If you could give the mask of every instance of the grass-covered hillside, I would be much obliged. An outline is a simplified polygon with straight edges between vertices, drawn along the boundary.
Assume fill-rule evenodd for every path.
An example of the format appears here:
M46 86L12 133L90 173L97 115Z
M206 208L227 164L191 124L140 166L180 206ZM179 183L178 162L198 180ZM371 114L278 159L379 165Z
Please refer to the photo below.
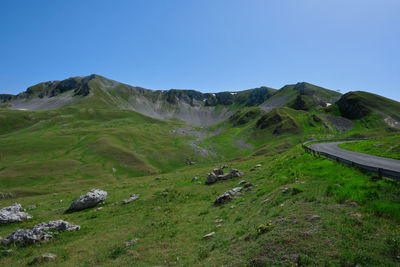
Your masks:
M116 266L120 265L153 266L157 265L192 266L228 265L241 266L299 265L304 266L316 265L367 266L396 266L399 262L399 240L400 228L398 183L390 180L374 180L372 176L323 158L313 158L298 146L282 154L268 157L260 156L226 162L230 166L245 172L243 177L208 185L204 184L206 174L216 165L204 166L188 166L166 174L137 177L133 177L128 173L117 173L115 179L109 179L107 170L98 170L97 179L86 180L73 177L50 187L51 181L44 181L34 194L24 194L14 199L6 199L1 202L3 206L19 201L24 207L34 204L37 208L29 211L33 219L0 227L0 235L4 237L18 228L28 228L42 221L61 219L81 226L80 232L60 233L60 237L43 244L12 247L13 252L0 257L0 265L5 266L18 266L25 265L38 255L45 253L54 253L58 258L48 266ZM92 188L101 188L110 194L100 210L94 208L69 214L63 213L72 201ZM251 191L245 191L232 201L220 206L212 205L215 198L223 192L234 187L243 179L253 184ZM16 178L10 178L7 190L16 191L35 186L31 184L20 184ZM122 205L121 201L133 193L140 194L140 198L127 205ZM128 248L123 243L136 237L138 242ZM216 232L210 239L202 237L211 232ZM44 166L41 172L52 171ZM261 167L251 170L258 163ZM191 181L196 175L200 180Z
M400 160L400 136L397 135L393 136L389 136L384 138L380 138L373 140L368 140L360 142L356 142L346 143L340 144L339 147L358 152L384 157L398 159Z
M392 118L389 124L376 109L361 118L346 118L339 102L333 102L341 96L336 92L305 83L288 86L276 91L266 86L235 93L203 94L193 90L153 91L123 84L95 75L36 85L19 96L3 97L0 112L0 209L15 203L37 207L26 211L34 217L24 221L0 225L0 237L5 238L17 229L28 229L42 222L61 219L82 226L78 232L63 232L47 242L24 245L0 246L0 266L25 266L37 256L46 253L57 254L56 260L42 265L53 266L337 266L398 266L400 262L400 199L399 182L375 176L324 158L314 158L303 151L300 144L306 140L351 137L380 138L364 142L343 144L348 149L400 159L397 143L399 131L396 127L397 102L382 110ZM72 201L94 188L108 191L108 198L97 207L65 214ZM206 185L206 178L213 169L226 164L225 174L235 168L243 172L242 176ZM221 193L239 186L244 188L227 203L215 206L214 202ZM126 205L121 203L132 194L139 194L139 198ZM15 110L23 107L40 107L32 110ZM123 243L137 238L128 247Z

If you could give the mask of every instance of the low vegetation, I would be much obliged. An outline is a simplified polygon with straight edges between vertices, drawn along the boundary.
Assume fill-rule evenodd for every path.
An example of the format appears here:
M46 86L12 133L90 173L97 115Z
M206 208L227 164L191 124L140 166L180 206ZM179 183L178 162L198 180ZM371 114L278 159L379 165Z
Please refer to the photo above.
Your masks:
M0 209L19 202L33 218L0 226L0 237L5 238L17 229L31 229L42 222L63 220L81 228L76 231L59 231L47 242L30 245L0 245L0 266L24 266L42 255L57 255L42 265L75 266L223 266L398 266L400 262L400 197L398 181L378 177L321 157L315 157L302 151L301 142L314 139L381 137L375 140L342 144L344 148L400 160L399 130L385 121L380 113L374 110L359 119L346 119L335 99L340 98L340 93L305 83L286 86L278 91L265 87L235 93L205 94L190 90L152 91L93 76L88 86L80 79L77 100L58 109L43 111L29 111L4 109L13 103L4 102L0 115ZM197 109L200 113L209 108L228 116L212 126L189 126L178 119L162 120L142 115L124 104L134 102L135 96L148 103L162 103L165 112L189 106L193 107L176 115ZM95 207L66 212L74 201L92 189L101 189L108 198L94 202ZM31 88L31 95L63 94L66 89L75 91L73 79L63 83L41 84ZM218 172L217 182L205 184L210 172ZM279 107L268 109L268 104L286 99ZM220 170L241 175L223 175Z
M350 150L358 152L365 153L378 156L391 158L396 159L400 159L400 136L396 135L397 136L391 136L375 140L370 140L359 142L344 143L339 145L339 147Z

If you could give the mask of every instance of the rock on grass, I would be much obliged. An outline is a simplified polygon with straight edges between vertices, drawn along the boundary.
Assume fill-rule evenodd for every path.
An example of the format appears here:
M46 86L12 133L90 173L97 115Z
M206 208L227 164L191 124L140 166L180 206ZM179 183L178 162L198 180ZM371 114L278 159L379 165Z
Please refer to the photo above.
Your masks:
M33 217L27 213L23 211L23 209L21 205L17 203L16 203L12 205L4 208L0 210L0 224L6 224L16 222L20 222L27 219L31 219Z
M242 187L237 187L235 188L234 188L225 192L218 196L214 203L214 205L218 205L223 204L231 200L232 200L232 196L233 196L241 192L242 191Z
M46 253L48 254L43 254L40 256L34 258L29 264L30 265L40 264L41 263L53 261L56 259L56 255L51 253Z
M80 226L71 224L68 222L61 220L51 221L48 223L41 223L36 225L31 229L18 229L12 233L6 238L2 241L2 245L7 246L13 244L26 244L24 245L33 244L39 242L44 242L52 238L58 234L52 231L76 231L80 230Z
M107 198L107 192L99 189L92 189L92 190L85 194L86 195L81 195L78 199L71 204L69 208L66 212L71 212L83 210L85 209L94 207Z

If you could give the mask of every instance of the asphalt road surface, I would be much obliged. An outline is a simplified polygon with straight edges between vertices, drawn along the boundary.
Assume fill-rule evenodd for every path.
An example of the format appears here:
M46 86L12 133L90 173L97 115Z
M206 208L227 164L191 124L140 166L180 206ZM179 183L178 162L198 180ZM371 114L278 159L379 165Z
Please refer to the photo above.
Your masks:
M400 172L400 160L393 159L375 156L367 154L352 151L343 149L338 147L338 144L344 143L346 142L329 142L327 143L318 143L310 145L309 147L317 151L322 152L328 153L334 156L338 157L361 164L373 167L379 168L383 168L389 170Z

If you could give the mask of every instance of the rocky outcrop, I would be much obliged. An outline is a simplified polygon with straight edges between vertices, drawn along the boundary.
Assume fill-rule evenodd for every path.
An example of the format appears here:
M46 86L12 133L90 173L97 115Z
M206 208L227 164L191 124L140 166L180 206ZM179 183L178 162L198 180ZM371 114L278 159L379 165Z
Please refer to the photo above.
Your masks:
M86 195L81 195L78 199L71 204L69 208L66 212L71 212L83 210L85 209L94 207L107 198L107 192L99 189L92 189L92 190L85 194Z
M242 191L242 187L238 187L234 188L225 192L218 196L214 202L214 205L220 205L225 203L231 200L232 200L233 196L241 192Z
M221 175L219 175L217 176L217 180L227 180L235 177L239 177L243 176L243 172L240 172L240 171L236 169L232 169L229 173Z
M216 175L223 175L223 171L222 168L214 168L213 173Z
M68 231L76 231L80 230L80 226L71 224L68 222L61 220L51 221L48 223L41 223L36 225L31 229L18 229L12 233L6 238L2 241L2 245L21 244L26 244L24 245L33 244L39 242L45 242L50 239L57 235L57 232Z
M229 172L225 174L223 172L222 168L217 168L211 173L209 173L206 180L206 184L212 184L219 180L226 180L231 179L235 177L239 177L243 176L243 172L240 171L236 169L233 169Z
M212 184L216 182L217 181L217 177L215 173L213 172L209 173L208 175L205 183L208 184Z
M17 203L16 203L12 205L4 208L0 210L0 224L6 224L16 222L20 222L24 220L32 218L32 216L27 213L23 211L23 209L21 205Z

